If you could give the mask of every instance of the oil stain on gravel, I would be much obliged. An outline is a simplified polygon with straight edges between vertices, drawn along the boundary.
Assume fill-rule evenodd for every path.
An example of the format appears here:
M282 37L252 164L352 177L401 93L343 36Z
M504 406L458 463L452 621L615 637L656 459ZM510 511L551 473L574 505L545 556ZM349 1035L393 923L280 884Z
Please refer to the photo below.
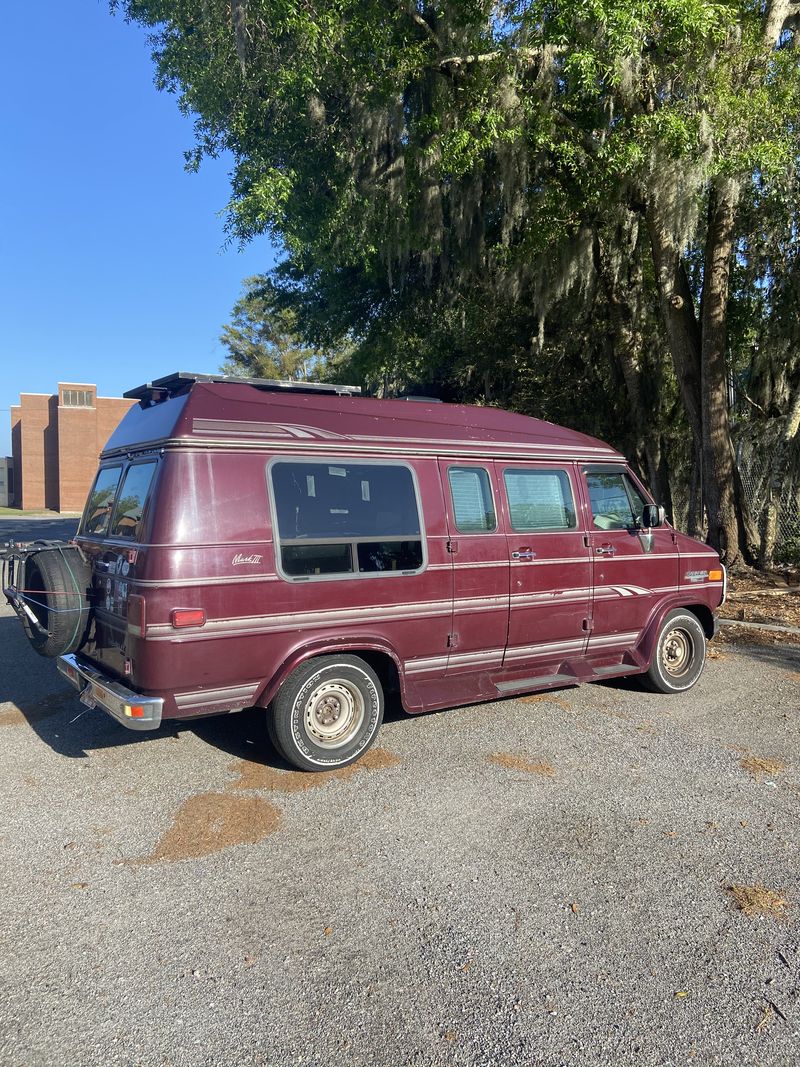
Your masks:
M321 787L334 780L348 780L363 772L385 769L398 765L401 761L397 756L383 749L372 748L355 763L341 769L321 772L284 771L258 762L242 759L231 765L230 770L237 772L240 776L239 780L233 783L230 788L238 791L245 790L256 790L287 793L298 793Z
M256 844L277 830L281 821L281 813L273 805L258 797L250 796L231 797L223 793L197 794L184 802L174 818L172 825L160 840L151 856L126 862L136 866L201 858L236 845Z
M489 756L489 761L506 769L539 775L545 777L555 777L557 772L555 767L545 761L532 761L523 757L510 753L497 752Z

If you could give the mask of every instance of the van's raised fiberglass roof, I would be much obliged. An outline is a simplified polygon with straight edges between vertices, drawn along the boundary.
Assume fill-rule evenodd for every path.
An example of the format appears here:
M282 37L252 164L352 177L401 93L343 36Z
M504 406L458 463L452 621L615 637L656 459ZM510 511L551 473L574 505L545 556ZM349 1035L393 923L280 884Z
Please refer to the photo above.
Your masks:
M375 399L360 396L356 387L318 385L314 383L281 383L180 373L165 377L124 394L140 401L128 411L106 446L102 455L148 447L262 448L271 451L323 451L327 453L374 452L379 453L576 459L624 463L622 454L593 437L544 421L490 407L449 404L428 400Z

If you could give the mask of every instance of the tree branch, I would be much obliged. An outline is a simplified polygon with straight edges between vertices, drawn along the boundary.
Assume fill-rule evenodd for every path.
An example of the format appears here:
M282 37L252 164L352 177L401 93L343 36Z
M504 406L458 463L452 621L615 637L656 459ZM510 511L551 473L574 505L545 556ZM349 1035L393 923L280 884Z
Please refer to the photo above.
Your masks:
M546 46L538 49L526 48L513 48L460 56L450 56L439 61L439 67L470 65L476 63L490 62L495 59L505 56L511 58L519 57L530 61L543 59L548 55L552 56L564 54L567 48Z
M405 9L410 18L419 26L430 40L441 50L442 46L438 36L427 20L422 17L413 7Z

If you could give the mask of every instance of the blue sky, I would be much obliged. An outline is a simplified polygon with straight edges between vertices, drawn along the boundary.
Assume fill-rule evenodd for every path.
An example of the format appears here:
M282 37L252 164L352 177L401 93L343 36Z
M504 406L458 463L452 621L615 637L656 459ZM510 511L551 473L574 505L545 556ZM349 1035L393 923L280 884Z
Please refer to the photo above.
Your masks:
M176 99L153 88L154 70L143 30L110 14L105 0L39 0L34 17L23 2L5 6L0 55L0 454L11 454L9 408L21 392L55 392L58 379L98 384L100 395L120 395L127 388L176 369L216 372L225 356L217 339L246 276L270 269L276 253L265 238L242 250L225 246L222 212L228 200L230 160L207 161L197 175L185 172L183 152L193 145L191 122L179 115Z

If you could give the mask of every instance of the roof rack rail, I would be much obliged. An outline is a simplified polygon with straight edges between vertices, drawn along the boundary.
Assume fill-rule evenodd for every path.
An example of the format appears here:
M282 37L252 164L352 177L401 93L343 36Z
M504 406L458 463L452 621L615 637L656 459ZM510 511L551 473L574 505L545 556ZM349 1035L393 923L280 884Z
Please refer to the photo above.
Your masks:
M155 379L151 382L123 392L125 398L143 401L155 401L175 396L187 391L195 383L224 383L249 385L264 391L281 392L329 394L347 396L359 396L363 390L357 386L310 382L237 377L229 375L212 375L180 371Z

